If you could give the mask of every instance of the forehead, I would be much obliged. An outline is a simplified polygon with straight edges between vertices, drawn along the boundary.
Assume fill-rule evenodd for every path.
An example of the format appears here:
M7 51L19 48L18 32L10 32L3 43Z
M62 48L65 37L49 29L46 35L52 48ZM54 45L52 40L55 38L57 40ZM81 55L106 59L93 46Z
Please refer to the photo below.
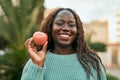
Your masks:
M59 14L56 15L56 19L58 17L65 17L66 16L74 18L73 13L68 10L63 10L57 13Z

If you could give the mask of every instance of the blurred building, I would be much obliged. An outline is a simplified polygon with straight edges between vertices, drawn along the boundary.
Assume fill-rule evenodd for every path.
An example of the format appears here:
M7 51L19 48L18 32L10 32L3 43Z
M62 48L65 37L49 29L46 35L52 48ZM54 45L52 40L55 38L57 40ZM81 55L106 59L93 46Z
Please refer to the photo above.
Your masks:
M108 51L111 56L111 64L114 65L119 65L120 67L120 12L119 12L115 13L115 14L110 16L108 19L108 28L109 26L108 31L109 31L108 34L108 39L109 37L108 42Z
M98 52L100 57L101 57L102 61L103 61L104 65L109 66L120 66L120 14L119 12L115 14L110 16L106 21L102 22L98 21L94 21L90 23L86 24L84 22L84 27L85 33L92 34L92 41L95 42L101 42L106 44L107 46L107 51L103 53L105 54L103 54Z
M108 34L109 39L109 43L113 44L118 43L120 43L120 13L116 13L115 15L111 15L108 19L108 23L109 29L108 28L109 32L109 36Z
M106 44L107 46L107 52L106 52L103 54L99 53L101 54L99 54L102 59L102 60L104 64L104 65L109 66L120 66L120 14L119 12L115 14L110 16L106 21L102 22L98 21L94 21L88 24L84 24L84 28L85 32L93 34L92 35L92 41L97 42L95 41L99 42L102 42Z
M90 23L83 23L83 26L85 35L92 35L91 38L92 36L91 40L92 38L92 42L101 42L105 44L108 42L108 25L107 21L102 22L98 21L93 21Z

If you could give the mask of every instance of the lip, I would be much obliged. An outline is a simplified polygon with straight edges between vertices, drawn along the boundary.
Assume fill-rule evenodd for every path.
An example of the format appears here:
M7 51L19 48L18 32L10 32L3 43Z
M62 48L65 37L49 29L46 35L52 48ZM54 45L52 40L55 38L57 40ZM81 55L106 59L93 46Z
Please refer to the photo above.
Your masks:
M71 34L65 33L61 33L59 34L60 38L60 39L65 40L69 40L71 36Z
M59 33L59 35L63 35L70 36L72 35L69 33Z

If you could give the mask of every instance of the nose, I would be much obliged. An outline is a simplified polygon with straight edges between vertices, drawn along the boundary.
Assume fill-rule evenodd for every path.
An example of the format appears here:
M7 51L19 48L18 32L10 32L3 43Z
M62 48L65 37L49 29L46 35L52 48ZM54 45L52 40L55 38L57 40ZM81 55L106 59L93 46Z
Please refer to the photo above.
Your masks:
M62 30L67 32L70 31L70 26L69 28L68 24L65 24L62 28Z

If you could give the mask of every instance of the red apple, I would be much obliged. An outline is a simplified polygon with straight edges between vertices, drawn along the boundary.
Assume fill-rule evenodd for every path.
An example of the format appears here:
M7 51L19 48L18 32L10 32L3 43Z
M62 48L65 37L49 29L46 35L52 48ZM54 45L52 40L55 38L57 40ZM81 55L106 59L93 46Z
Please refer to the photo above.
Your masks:
M43 44L47 41L48 37L47 34L43 32L38 31L34 33L33 36L33 40L36 45L42 45L40 46L45 45Z

